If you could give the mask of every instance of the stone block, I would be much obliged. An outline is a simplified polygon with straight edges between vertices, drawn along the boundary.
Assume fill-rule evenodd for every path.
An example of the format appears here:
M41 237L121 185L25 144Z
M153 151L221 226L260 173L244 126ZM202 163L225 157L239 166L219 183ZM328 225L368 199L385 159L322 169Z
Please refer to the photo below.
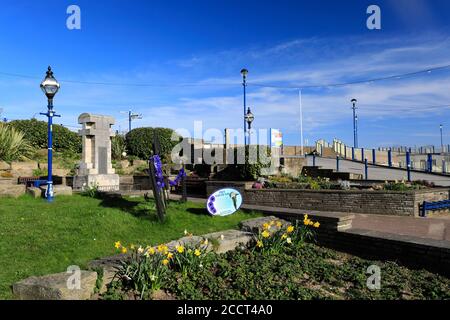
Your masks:
M218 253L223 253L237 249L239 247L245 247L252 241L253 237L253 233L237 230L226 230L224 231L207 234L202 237L209 239L214 251Z
M0 197L12 197L16 198L26 193L26 186L24 185L1 185L0 183Z
M34 187L31 187L27 188L27 193L34 197L35 198L39 198L43 196L43 192L41 188Z
M72 188L68 186L60 185L55 185L53 186L54 196L68 195L72 195ZM41 187L40 185L40 190L45 194L47 187L46 185L42 185Z
M282 227L291 224L287 221L282 219L280 219L274 216L266 216L268 217L264 217L253 219L246 220L239 222L239 226L242 231L254 233L258 233L262 231L263 229L263 224L268 223L272 221L278 221L282 223ZM273 226L273 228L278 228L275 226Z
M72 289L68 284L74 274L65 272L38 277L31 277L13 284L13 293L16 298L20 300L86 300L90 298L96 285L97 276L96 272L82 270L80 273L80 288L76 288Z
M1 161L0 162L0 170L10 170L11 168L11 167L7 162Z

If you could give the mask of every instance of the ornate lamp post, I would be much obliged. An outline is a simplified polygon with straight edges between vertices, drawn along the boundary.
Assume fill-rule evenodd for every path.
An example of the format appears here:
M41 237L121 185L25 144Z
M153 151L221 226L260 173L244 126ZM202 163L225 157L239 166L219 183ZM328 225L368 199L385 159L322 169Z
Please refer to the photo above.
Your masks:
M358 148L358 144L357 127L357 118L358 120L356 113L356 106L357 100L355 99L353 99L351 100L353 112L353 122L354 140L354 148Z
M246 79L248 74L248 70L244 68L244 69L241 70L241 74L243 78L243 95L244 113L244 146L248 145L247 144L247 139L246 120L246 115L247 111L246 104L246 85L247 87Z
M250 145L251 140L250 142L251 125L254 120L254 116L251 112L250 107L249 107L246 114L245 115L245 121L248 125L248 136L249 134L248 144Z
M47 189L45 194L47 201L52 202L54 193L53 192L52 169L52 125L53 117L59 117L61 116L54 113L53 106L53 99L60 87L60 85L54 77L50 65L49 67L45 78L40 85L41 88L48 100L48 109L47 113L41 113L39 114L47 116L48 120L48 170L47 185Z

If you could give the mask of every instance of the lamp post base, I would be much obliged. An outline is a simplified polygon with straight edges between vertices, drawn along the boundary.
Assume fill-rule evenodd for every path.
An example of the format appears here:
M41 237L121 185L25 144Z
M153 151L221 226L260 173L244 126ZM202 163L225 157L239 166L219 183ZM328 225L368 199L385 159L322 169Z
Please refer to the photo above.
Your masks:
M47 184L47 188L45 194L45 198L46 198L48 202L53 202L54 194L53 190L53 186L52 182L50 182Z

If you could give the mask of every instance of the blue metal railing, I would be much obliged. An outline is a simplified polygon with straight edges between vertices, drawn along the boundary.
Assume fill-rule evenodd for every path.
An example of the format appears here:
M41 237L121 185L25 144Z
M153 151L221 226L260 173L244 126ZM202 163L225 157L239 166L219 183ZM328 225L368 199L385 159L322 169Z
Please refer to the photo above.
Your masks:
M442 200L444 201L430 202L423 202L423 203L420 207L420 216L422 217L426 217L426 212L429 211L434 211L441 210L450 209L450 200Z

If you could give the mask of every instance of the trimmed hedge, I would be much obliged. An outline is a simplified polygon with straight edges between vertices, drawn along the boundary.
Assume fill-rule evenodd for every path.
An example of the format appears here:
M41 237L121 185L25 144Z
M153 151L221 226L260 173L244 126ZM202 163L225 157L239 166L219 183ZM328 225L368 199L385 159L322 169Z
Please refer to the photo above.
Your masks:
M34 119L29 120L15 120L7 124L20 131L24 134L24 138L34 147L39 148L47 148L47 122ZM82 148L81 137L76 133L71 131L63 126L54 124L53 127L53 148L55 151L62 152L68 151L74 153L80 153Z
M174 133L174 130L167 128L159 128L145 127L143 128L137 128L132 130L126 134L126 147L128 151L128 155L135 156L141 159L148 159L151 155L153 143L153 137L155 132L158 135L160 143L161 149L161 155L165 156L169 156L174 146L178 144L178 140L176 141L171 141L172 134Z

